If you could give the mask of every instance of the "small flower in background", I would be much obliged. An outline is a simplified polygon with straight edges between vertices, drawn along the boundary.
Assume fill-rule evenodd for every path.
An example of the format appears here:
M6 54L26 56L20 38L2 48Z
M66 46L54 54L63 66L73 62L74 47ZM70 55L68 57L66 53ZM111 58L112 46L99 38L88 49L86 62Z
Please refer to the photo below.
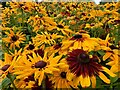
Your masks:
M3 41L4 42L8 44L9 45L10 43L10 49L17 47L20 48L19 44L24 42L26 39L25 40L25 35L23 33L18 31L19 32L15 33L11 30L10 29L10 33L6 32L4 33L7 34L8 37L2 39Z
M47 33L49 32L43 32L45 33L37 34L36 37L32 38L33 42L35 42L39 44L40 45L44 44L48 44L51 45L56 43L55 40L55 39L59 38L63 38L63 36L62 35L58 35L53 33L54 34Z

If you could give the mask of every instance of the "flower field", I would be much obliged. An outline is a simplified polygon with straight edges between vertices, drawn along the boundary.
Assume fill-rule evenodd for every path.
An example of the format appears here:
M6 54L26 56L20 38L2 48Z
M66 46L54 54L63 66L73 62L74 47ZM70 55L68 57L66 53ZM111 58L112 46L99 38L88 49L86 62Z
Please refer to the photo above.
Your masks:
M71 90L87 88L87 89L94 88L98 88L102 90L116 89L119 88L120 82L120 67L119 69L120 61L120 2L101 3L98 5L93 2L32 2L5 2L0 4L0 9L3 11L0 14L1 31L0 36L2 33L2 40L0 40L0 86L0 90L8 90L15 89L13 90L24 89L36 90L55 89L69 89Z

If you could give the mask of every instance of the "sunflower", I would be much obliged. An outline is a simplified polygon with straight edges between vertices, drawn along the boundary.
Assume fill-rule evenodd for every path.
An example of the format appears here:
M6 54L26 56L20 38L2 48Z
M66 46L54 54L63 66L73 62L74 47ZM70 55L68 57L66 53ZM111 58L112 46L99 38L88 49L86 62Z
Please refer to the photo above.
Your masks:
M23 33L19 31L15 34L11 29L10 32L11 33L5 32L6 33L8 37L2 39L4 42L10 44L10 49L15 48L15 46L17 47L21 47L18 45L21 43L23 43L23 41L27 40L25 39L25 35L23 34L21 34Z
M17 61L15 66L14 73L14 74L18 75L16 77L16 79L20 79L24 77L28 77L29 76L34 75L35 82L36 81L37 81L39 86L41 85L42 81L46 78L45 75L48 74L52 74L53 71L59 71L58 67L57 69L56 67L60 65L64 65L64 63L59 63L57 62L61 59L62 55L61 55L54 57L54 52L52 55L48 56L48 51L44 51L44 56L42 57L38 54L33 53L32 56L28 56L29 58L28 60L25 55L18 61Z
M75 76L70 72L69 67L66 62L66 65L57 67L61 70L59 71L55 71L54 70L53 75L54 76L50 77L50 79L52 82L54 86L54 88L58 88L59 90L59 88L63 89L67 88L65 89L71 89L69 88L74 87L72 80L72 78Z
M73 81L75 85L79 85L80 82L81 86L85 88L85 87L89 87L90 85L90 80L92 83L92 87L95 88L96 84L96 76L99 76L104 82L109 84L110 82L110 80L106 77L102 71L106 72L108 74L112 77L115 77L116 75L108 69L107 68L103 66L98 63L97 64L98 59L97 57L93 55L93 56L90 57L87 52L81 49L77 49L73 50L74 51L68 53L68 56L66 60L67 60L69 67L69 68L71 71L72 72L77 76L73 79L75 81Z

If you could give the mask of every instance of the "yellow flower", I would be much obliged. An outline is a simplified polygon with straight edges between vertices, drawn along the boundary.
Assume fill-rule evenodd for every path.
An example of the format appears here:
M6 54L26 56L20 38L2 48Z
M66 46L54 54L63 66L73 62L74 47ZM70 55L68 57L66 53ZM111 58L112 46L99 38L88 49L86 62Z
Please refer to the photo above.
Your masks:
M32 88L37 86L35 85L36 83L33 76L27 76L29 77L25 77L21 79L17 80L16 78L14 81L14 82L16 86L16 88Z
M103 58L104 59L105 58L106 59L110 58L110 61L105 65L110 65L111 66L110 70L115 73L119 73L120 71L119 67L120 59L120 50L114 49L114 50L110 52L110 51L106 52L106 53ZM109 52L109 54L107 53ZM108 55L108 56L107 57L107 55ZM120 77L120 76L119 75L119 77Z
M62 19L58 24L54 25L50 25L48 28L49 31L50 29L50 31L54 29L56 29L61 32L65 35L67 35L69 38L69 32L70 34L74 34L74 33L70 28L69 30L69 26L64 26L63 21Z
M94 50L96 46L99 46L98 41L98 39L96 38L90 38L90 35L86 33L80 33L76 34L71 38L62 42L62 46L63 44L62 48L63 50L67 49L71 50L75 49L79 49L83 48L83 50L89 51Z
M95 48L97 49L95 50L102 50L100 49L105 50L109 50L111 49L107 46L110 46L112 44L108 41L110 40L109 34L107 35L105 40L103 40L99 38L98 37L99 42L98 42L100 46Z
M1 62L0 67L0 71L2 75L2 76L0 77L5 78L8 73L12 73L13 72L13 68L15 63L15 61L20 59L20 57L16 56L14 56L14 57L9 54L5 53L4 56L4 61L0 60L0 64Z
M35 81L38 81L38 85L40 86L42 82L45 77L45 75L50 74L52 74L54 70L55 71L59 71L58 67L57 69L56 67L60 65L64 65L63 63L59 63L57 62L61 59L62 55L54 57L54 52L52 55L48 56L48 51L46 51L45 50L44 55L42 58L40 55L33 53L32 56L27 56L30 58L28 59L27 60L26 55L23 55L23 56L20 60L16 62L15 66L14 73L15 74L17 75L16 79L19 79L30 76L34 74L34 77Z
M10 44L10 49L15 48L15 46L20 48L19 44L22 43L23 43L23 41L27 40L25 39L25 35L23 34L21 34L23 33L18 31L16 34L11 30L10 29L10 33L6 32L4 33L6 33L8 37L2 39L4 42Z
M32 38L33 42L35 42L39 44L40 45L45 44L49 44L49 45L57 43L55 41L55 39L59 38L63 38L63 36L55 34L51 34L47 32L45 32L41 34L37 34L36 37Z
M36 50L38 49L39 44L38 44L34 42L30 42L30 40L28 45L27 43L25 47L24 48L23 54L24 52L24 54L28 54L32 53Z
M69 66L69 69L72 70L70 71L74 73L76 77L73 80L73 82L77 88L77 85L79 85L79 82L83 88L91 86L90 85L92 81L92 87L95 88L96 86L96 76L99 76L104 82L109 84L110 82L110 80L104 75L102 71L106 72L108 74L112 77L113 77L117 76L107 68L96 62L98 59L97 57L93 55L92 58L87 54L87 52L81 49L77 49L73 50L74 51L68 53L68 55L67 59L66 59Z
M54 86L54 88L58 88L65 89L66 88L67 89L71 89L69 88L74 87L74 85L72 81L72 78L75 76L71 73L70 72L69 67L66 62L66 65L57 67L61 70L59 71L55 71L54 70L53 75L54 76L50 77L50 79L52 82Z

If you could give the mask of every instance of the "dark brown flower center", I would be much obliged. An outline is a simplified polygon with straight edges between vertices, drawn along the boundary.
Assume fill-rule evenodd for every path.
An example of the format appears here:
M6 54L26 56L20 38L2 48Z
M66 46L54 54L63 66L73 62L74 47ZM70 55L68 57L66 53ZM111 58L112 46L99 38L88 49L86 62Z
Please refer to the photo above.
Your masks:
M79 57L77 58L80 63L89 63L90 59L89 61L89 55L88 55L84 53L81 54L77 56Z
M61 72L60 76L63 78L66 78L66 72Z
M28 76L24 81L26 82L33 81L34 81L34 76Z
M112 45L108 47L112 48L110 49L118 49L116 46Z
M82 35L78 34L77 33L74 37L73 35L73 38L78 39L82 38Z
M62 45L62 43L60 43L54 46L54 48L55 50L60 48Z
M98 64L99 62L99 58L96 56L94 54L92 58L88 57L90 56L86 53L86 51L81 50L83 49L75 49L77 50L73 50L73 51L68 53L67 62L69 66L69 68L71 71L72 72L77 76L78 76L82 75L83 77L90 76L90 77L94 75L99 74L100 71L102 70L101 65L102 64Z
M27 49L30 50L32 50L36 47L33 45L31 43Z
M57 25L57 27L62 28L63 28L65 27L61 25Z
M13 42L14 40L14 42L18 40L20 38L17 36L12 36L11 38Z
M4 65L1 69L2 71L6 71L10 66L11 65L8 64Z
M44 55L44 51L42 49L39 49L34 51L37 55L37 52L42 58Z
M35 68L43 68L48 64L46 62L42 61L37 61L39 62L35 63Z

